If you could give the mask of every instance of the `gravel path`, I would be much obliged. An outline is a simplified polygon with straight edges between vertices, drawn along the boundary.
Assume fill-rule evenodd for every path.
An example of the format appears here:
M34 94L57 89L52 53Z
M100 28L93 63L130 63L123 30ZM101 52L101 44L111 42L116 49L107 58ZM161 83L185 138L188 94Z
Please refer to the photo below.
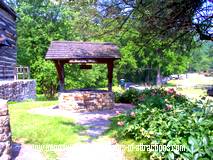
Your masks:
M82 143L76 144L72 146L64 151L57 153L59 156L58 160L125 160L122 150L120 149L118 145L116 145L114 140L110 140L109 138L106 139L102 138L98 138L109 128L110 122L110 118L114 116L115 116L117 111L121 112L125 112L130 109L134 107L133 106L129 104L116 104L114 108L110 110L105 110L93 112L88 112L80 113L69 111L61 110L57 107L45 108L37 108L29 110L30 114L36 114L52 116L61 116L70 118L74 119L76 123L81 125L87 127L86 131L83 132L85 133L78 133L81 135L86 135L90 137Z

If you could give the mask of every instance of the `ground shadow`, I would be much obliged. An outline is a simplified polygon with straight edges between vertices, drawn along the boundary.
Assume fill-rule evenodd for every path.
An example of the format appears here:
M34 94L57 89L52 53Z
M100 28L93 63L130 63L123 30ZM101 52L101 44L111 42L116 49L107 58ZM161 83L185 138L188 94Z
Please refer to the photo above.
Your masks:
M18 156L20 152L22 145L19 143L13 142L12 145L12 160L15 160Z
M111 118L116 115L116 112L126 112L131 109L133 108L133 106L129 104L116 104L114 108L112 109L104 110L89 112L78 113L74 113L77 119L76 118L76 122L77 124L70 122L62 122L63 126L64 125L78 126L76 127L78 128L80 124L80 126L79 130L76 130L80 136L88 136L89 138L85 141L83 142L91 142L95 139L99 138L101 136L108 130L111 123L110 118ZM84 130L80 130L83 129L81 128L83 125ZM85 129L86 127L86 131Z

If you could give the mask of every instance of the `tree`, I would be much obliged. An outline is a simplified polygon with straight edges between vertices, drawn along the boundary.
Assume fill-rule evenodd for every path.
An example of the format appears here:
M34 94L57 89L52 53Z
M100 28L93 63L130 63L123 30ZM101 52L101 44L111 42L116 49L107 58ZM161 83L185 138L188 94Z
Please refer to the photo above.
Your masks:
M191 52L191 58L190 69L193 71L199 72L203 71L207 71L212 67L213 63L213 59L212 52L213 54L212 50L213 46L211 43L205 43L203 44L198 48L193 49Z
M181 0L172 1L162 0L161 1L155 0L149 1L151 0L112 0L108 1L102 1L97 3L98 6L101 6L102 10L101 13L104 18L108 18L113 17L113 21L118 21L117 25L114 30L120 30L128 21L132 21L132 25L134 25L134 22L141 22L139 26L138 26L143 34L147 34L151 35L150 40L160 36L161 38L165 39L171 38L171 43L175 40L180 39L184 41L186 35L190 35L193 36L195 32L199 35L201 40L213 40L213 36L212 32L213 26L212 27L213 21L212 11L213 9L213 2L210 0L187 0L189 1Z
M34 64L46 64L43 60L48 47L52 40L103 41L109 41L118 45L121 49L122 57L121 61L116 64L118 66L115 70L117 79L124 78L134 82L149 81L156 81L160 84L162 76L166 76L172 73L183 73L187 68L190 53L190 49L194 47L194 34L196 30L194 23L199 24L204 20L198 17L197 21L192 20L203 5L205 1L197 1L190 3L181 0L173 1L155 1L145 0L141 1L130 0L126 1L122 0L98 1L74 1L58 0L54 1L46 0L7 0L15 7L19 17L17 24L18 37L18 63L24 65L31 65L32 77L36 79L42 76ZM73 88L92 87L96 86L100 87L105 85L105 71L104 67L95 66L91 71L82 71L76 66L65 66L67 88ZM211 29L210 18L205 21L206 27ZM42 86L41 79L38 82L38 91L45 92L41 90ZM53 81L57 82L56 76L46 77ZM205 27L200 27L200 31L204 32ZM205 34L209 33L207 29ZM48 72L54 71L54 68Z

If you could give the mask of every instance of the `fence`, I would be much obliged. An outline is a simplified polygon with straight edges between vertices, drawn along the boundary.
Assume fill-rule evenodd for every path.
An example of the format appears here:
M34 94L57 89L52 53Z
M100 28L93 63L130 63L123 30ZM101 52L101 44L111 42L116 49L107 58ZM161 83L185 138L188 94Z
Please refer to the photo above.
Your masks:
M15 79L13 80L22 79L30 79L30 67L28 66L16 66L14 67L6 65L1 65L0 68L0 80L8 80Z
M18 66L17 65L16 70L15 79L30 79L30 67L28 66L20 66L22 65Z

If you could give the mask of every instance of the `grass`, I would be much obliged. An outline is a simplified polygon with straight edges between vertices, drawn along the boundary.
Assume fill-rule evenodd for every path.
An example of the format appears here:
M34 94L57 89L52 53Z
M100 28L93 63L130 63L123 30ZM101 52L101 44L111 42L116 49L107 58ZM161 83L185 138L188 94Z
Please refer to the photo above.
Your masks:
M13 138L13 141L30 144L42 145L57 144L55 145L64 144L72 144L76 143L80 141L84 138L77 133L86 129L81 126L76 125L72 119L60 117L54 117L39 115L35 115L28 112L28 110L35 108L42 107L48 107L56 104L58 101L28 101L24 102L10 103L9 106L11 126ZM50 158L57 156L52 152L47 152L46 155Z
M119 86L113 86L112 89L113 92L117 92L121 93L125 91L124 89ZM98 90L108 90L108 88L104 87L106 88L98 88Z

